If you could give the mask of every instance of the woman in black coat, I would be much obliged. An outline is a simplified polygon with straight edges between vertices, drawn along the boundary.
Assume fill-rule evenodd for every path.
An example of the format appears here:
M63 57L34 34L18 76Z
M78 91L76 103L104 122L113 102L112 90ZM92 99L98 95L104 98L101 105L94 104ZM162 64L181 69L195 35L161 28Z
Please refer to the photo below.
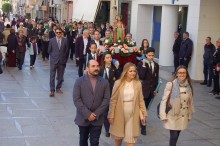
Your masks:
M12 30L11 28L10 33L7 39L8 44L7 45L8 61L8 67L16 67L16 54L17 42L17 38L15 34L15 30L13 28Z
M115 81L119 78L121 73L118 67L117 69L116 67L112 62L112 56L110 52L106 52L102 57L101 65L100 70L100 74L98 74L109 81L110 91L111 94L112 92L112 91ZM104 125L106 132L106 137L109 137L110 136L109 129L110 125L108 121L108 118L107 117L109 108L107 108L105 113L104 114Z

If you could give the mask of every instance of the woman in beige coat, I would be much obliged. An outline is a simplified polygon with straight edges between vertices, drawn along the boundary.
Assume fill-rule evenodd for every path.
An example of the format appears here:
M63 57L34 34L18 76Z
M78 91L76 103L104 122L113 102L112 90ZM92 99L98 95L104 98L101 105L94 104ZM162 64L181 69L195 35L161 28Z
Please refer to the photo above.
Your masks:
M121 146L123 138L126 143L126 146L133 146L136 142L137 138L140 134L140 122L141 120L142 124L146 124L147 111L146 110L143 98L142 91L141 83L139 80L136 67L133 63L126 63L125 65L120 79L116 81L114 85L111 99L109 108L109 112L108 117L110 125L110 133L112 138L115 139L115 145L117 146Z
M164 124L164 128L170 130L170 146L176 146L176 145L180 132L188 127L188 123L191 119L192 115L193 110L194 112L193 99L193 90L191 80L186 67L184 66L179 66L176 71L173 81L167 83L166 88L165 86L164 94L162 98L160 109L160 117ZM170 106L171 106L171 110L166 114L165 109L166 109L166 105L167 101Z

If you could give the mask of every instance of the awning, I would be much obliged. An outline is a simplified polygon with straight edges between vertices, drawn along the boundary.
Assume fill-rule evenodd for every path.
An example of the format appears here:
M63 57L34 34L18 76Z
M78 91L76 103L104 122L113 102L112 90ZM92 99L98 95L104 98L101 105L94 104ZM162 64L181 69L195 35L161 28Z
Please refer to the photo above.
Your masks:
M75 4L74 8L73 9L73 20L76 21L85 21L83 22L88 21L93 22L95 19L97 12L98 7L100 2L100 0L78 0Z

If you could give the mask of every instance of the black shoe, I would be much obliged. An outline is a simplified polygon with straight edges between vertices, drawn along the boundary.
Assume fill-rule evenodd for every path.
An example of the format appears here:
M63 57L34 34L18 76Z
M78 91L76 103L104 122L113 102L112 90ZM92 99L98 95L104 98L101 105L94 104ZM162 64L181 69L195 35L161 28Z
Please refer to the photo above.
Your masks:
M207 84L207 87L211 87L211 84Z
M207 82L203 82L201 83L199 84L201 85L207 85Z
M145 136L148 135L146 133L146 129L145 131L141 130L141 134Z
M213 90L209 92L210 95L214 95L215 92Z
M213 95L219 95L219 92L214 92Z
M105 136L108 137L110 137L110 133L106 132Z

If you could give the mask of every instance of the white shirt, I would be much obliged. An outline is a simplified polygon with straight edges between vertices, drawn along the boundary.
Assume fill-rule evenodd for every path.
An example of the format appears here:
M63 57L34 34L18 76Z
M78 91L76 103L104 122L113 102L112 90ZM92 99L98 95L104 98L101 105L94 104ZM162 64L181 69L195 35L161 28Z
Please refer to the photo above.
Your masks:
M151 61L152 73L154 72L154 63L155 62ZM150 60L148 63L150 69Z
M100 48L100 44L98 39L98 42L96 39L95 42L97 46L97 48Z
M83 54L86 55L86 49L88 42L88 38L84 38L83 36L84 47Z
M60 38L56 37L57 42L58 46L59 50L60 49L62 41L62 38ZM60 47L59 44L59 39L60 41Z
M106 70L107 77L109 78L109 68L105 68Z
M95 61L96 59L97 61L97 57L96 54L91 53L91 54Z

